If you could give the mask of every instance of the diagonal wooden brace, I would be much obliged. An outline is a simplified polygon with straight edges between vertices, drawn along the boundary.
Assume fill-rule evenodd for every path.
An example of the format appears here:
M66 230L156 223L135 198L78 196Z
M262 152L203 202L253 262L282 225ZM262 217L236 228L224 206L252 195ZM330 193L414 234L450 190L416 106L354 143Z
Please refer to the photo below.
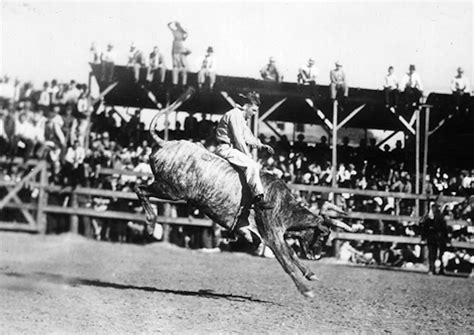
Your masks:
M19 182L13 189L9 191L7 195L0 201L0 210L21 190L27 182L33 179L44 167L46 163L42 161Z

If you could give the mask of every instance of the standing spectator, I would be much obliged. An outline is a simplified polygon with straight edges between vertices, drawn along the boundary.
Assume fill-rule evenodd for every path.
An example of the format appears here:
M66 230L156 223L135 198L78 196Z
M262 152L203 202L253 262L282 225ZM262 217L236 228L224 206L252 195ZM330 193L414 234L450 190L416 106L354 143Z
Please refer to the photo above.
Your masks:
M173 64L172 77L172 81L173 85L177 85L179 80L179 73L183 74L182 75L182 85L185 86L187 85L187 75L188 67L187 56L192 52L184 46L184 42L187 38L188 34L184 28L182 27L180 23L176 21L168 22L168 26L171 31L173 35L172 56Z
M89 63L94 64L99 64L100 62L100 52L99 52L95 42L92 42L92 43L89 50Z
M43 85L43 89L39 95L38 104L39 109L45 114L49 111L51 101L50 96L49 87L49 83L44 81Z
M85 172L84 165L85 155L85 151L83 147L81 147L79 141L75 140L73 146L68 148L65 158L65 162L62 173L65 178L68 179L66 183L76 187L79 184L83 186L85 185Z
M429 274L436 274L435 262L441 264L438 274L443 274L442 262L440 260L446 248L446 245L448 241L448 233L447 224L441 212L438 204L432 202L430 205L430 209L427 215L420 220L420 226L422 239L426 241L428 247L429 267Z
M63 101L65 105L71 105L76 106L78 100L81 93L79 89L79 85L78 83L77 85L75 80L71 80L67 90L64 94L64 101Z
M409 71L403 77L400 83L399 88L400 91L404 92L405 96L405 100L408 106L412 106L416 107L419 103L422 96L423 90L421 79L419 75L416 71L415 65L411 64L409 67Z
M455 105L456 111L460 110L465 109L466 113L468 112L469 104L470 90L470 86L468 78L464 76L464 70L458 66L457 73L451 82L451 90L455 101Z
M140 81L140 69L145 66L145 60L144 55L142 51L136 47L134 43L132 43L130 47L127 66L131 68L132 70L134 80L136 83Z
M387 75L384 78L384 84L385 100L386 108L396 107L398 104L398 82L396 77L394 73L394 69L393 66L389 66Z
M269 59L269 63L263 67L260 71L261 76L263 80L267 81L276 82L281 82L283 78L280 71L276 65L276 62L274 57L270 57Z
M308 63L306 67L303 67L298 70L297 81L299 84L310 85L316 85L316 80L319 73L318 69L314 66L315 62L313 58L309 58Z
M104 82L109 83L113 83L114 73L115 57L115 53L113 49L113 46L110 42L107 46L107 50L102 53L100 58L101 64L101 75L102 73L101 80Z
M51 106L55 106L59 104L58 94L60 90L56 79L53 79L51 82L51 86L50 86L48 91L50 95L50 104Z
M199 129L197 120L193 114L193 112L189 112L189 114L186 118L184 122L184 134L186 139L196 140L198 137L198 131Z
M345 72L342 69L342 64L340 61L336 61L335 64L336 68L330 71L330 91L332 100L336 100L339 94L343 95L344 99L348 97L348 86L346 80Z
M211 92L213 88L216 80L216 64L215 60L213 46L208 46L206 54L202 60L200 65L200 69L198 73L198 85L201 89L205 82L206 78L209 78L209 85Z
M149 65L147 79L148 82L153 82L156 73L158 75L159 81L160 84L164 83L166 74L166 67L164 57L162 53L159 50L158 46L155 46L152 52L150 53L149 58Z
M80 86L81 88L80 95L77 104L75 119L73 122L71 137L72 138L71 142L79 141L79 144L83 147L85 147L86 141L86 134L87 130L90 120L90 116L92 112L92 103L91 98L86 84Z

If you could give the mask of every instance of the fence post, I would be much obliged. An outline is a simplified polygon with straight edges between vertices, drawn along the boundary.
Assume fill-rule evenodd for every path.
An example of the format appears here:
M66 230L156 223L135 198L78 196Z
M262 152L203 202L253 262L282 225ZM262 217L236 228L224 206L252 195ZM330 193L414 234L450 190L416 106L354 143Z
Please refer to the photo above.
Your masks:
M163 242L169 242L170 240L170 225L167 223L163 223ZM171 205L168 203L164 203L164 215L166 218L170 218L171 216Z
M73 214L70 217L70 232L74 234L78 234L79 232L79 219L77 215ZM77 193L74 192L74 189L71 193L70 203L70 207L73 208L77 208L78 206L78 198Z
M46 187L48 183L48 177L47 164L43 160L42 164L43 164L40 174L40 180L38 200L38 207L36 221L38 232L41 234L45 234L47 229L47 224L46 215L43 209L47 206L48 200L48 194L46 190Z

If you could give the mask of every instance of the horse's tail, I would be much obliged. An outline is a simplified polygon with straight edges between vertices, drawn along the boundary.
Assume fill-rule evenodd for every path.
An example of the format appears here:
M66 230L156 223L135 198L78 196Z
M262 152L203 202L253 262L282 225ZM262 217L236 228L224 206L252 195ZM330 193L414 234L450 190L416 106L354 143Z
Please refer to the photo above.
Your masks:
M156 143L157 145L161 147L165 144L166 140L162 139L158 134L156 130L156 125L159 117L170 112L170 111L174 110L184 103L187 100L195 93L195 88L189 87L175 102L164 109L158 112L153 118L150 124L149 132L152 138Z
M156 129L156 125L159 118L164 112L163 111L159 111L153 118L151 121L150 125L149 132L152 138L158 146L162 147L166 141L159 136L157 131Z

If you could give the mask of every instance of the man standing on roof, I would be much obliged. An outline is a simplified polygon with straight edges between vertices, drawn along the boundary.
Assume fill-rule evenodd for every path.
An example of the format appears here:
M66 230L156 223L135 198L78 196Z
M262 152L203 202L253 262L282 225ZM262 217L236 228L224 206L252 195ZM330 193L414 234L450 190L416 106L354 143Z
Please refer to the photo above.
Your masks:
M251 157L249 146L267 150L272 155L274 152L273 148L268 145L261 143L258 139L254 137L250 129L247 124L247 121L258 112L260 101L259 94L252 92L246 95L243 107L238 106L227 112L221 119L218 124L216 131L216 136L218 144L216 150L216 154L226 159L233 165L244 172L248 185L254 197L254 203L262 209L270 209L274 207L264 200L264 191L260 175L260 167Z
M384 78L384 85L385 99L386 107L389 108L394 107L398 105L398 82L396 77L394 73L394 69L393 66L389 66L387 75Z
M451 89L455 102L456 111L464 109L468 113L469 104L470 90L470 86L468 78L464 76L464 71L460 66L457 70L457 73L451 82Z
M276 62L274 57L270 57L269 59L269 63L263 67L260 71L261 76L263 80L268 81L277 82L281 82L283 78L280 71L279 70L276 65Z
M173 35L172 54L173 67L172 74L172 81L173 85L177 85L179 80L179 73L183 74L182 75L182 85L185 86L187 85L187 75L188 67L187 56L192 52L187 48L185 47L184 42L187 39L188 35L187 31L182 27L180 23L176 21L168 22L168 26L171 31Z

